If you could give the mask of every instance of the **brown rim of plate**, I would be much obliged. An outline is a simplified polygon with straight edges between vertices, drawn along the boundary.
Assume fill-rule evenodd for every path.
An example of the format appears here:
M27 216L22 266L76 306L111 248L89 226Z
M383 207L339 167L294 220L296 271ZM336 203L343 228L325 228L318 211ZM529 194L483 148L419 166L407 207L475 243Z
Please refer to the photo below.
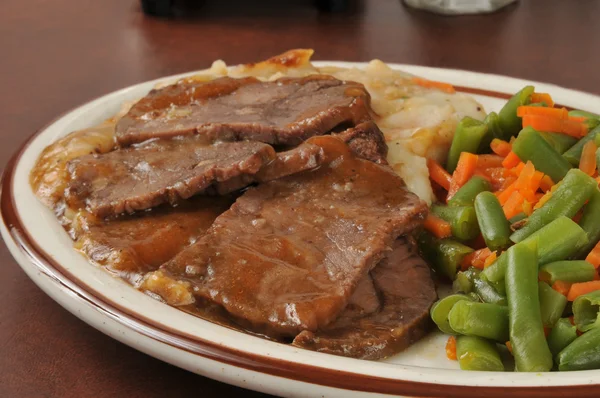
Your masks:
M337 370L263 356L220 345L210 341L175 330L166 325L133 312L104 296L77 278L45 252L30 236L16 210L13 192L13 183L15 168L25 150L38 135L62 116L73 111L75 108L60 115L33 134L19 149L6 165L1 182L0 213L4 223L16 245L37 269L52 280L72 292L77 299L85 302L93 308L130 329L160 343L212 360L236 367L287 379L334 388L364 392L410 396L415 397L440 397L455 398L476 397L501 398L509 394L514 397L544 398L570 396L587 397L598 397L600 385L543 386L539 387L504 387L466 386L397 380ZM504 99L511 98L509 94L475 88L455 86L457 91Z

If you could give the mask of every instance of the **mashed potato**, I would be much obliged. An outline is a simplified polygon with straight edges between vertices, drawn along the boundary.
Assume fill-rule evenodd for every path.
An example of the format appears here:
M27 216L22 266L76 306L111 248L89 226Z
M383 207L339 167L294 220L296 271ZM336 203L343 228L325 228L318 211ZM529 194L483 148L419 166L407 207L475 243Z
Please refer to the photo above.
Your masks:
M482 106L469 96L461 93L449 93L433 88L424 87L416 82L413 75L391 68L380 60L373 60L364 68L316 67L309 62L314 50L293 50L259 63L235 66L230 68L222 61L215 61L211 68L200 72L190 78L196 80L209 80L223 76L239 77L252 76L265 80L274 80L284 76L299 77L317 73L328 74L342 80L351 80L364 84L371 96L371 104L375 114L374 119L384 134L389 147L388 160L393 169L403 178L409 188L429 204L434 198L426 165L426 158L433 158L441 162L445 161L457 123L466 115L482 121L486 114Z

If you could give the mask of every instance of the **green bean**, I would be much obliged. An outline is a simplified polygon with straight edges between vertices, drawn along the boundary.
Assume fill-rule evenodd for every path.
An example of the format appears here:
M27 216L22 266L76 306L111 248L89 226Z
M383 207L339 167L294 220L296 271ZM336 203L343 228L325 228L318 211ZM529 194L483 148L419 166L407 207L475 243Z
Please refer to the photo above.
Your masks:
M585 257L592 249L600 239L600 191L596 188L588 202L584 207L582 217L579 224L586 233L588 237L588 243L581 248L576 257L581 258ZM600 153L599 149L598 153Z
M511 225L518 222L523 220L527 218L527 216L525 213L521 212L522 213L519 213L513 217L509 219L509 222Z
M452 236L461 240L471 240L475 238L479 235L479 227L474 207L468 206L460 206L452 207L440 205L433 205L431 209L432 213L450 223L452 230Z
M598 183L591 177L578 169L572 169L567 174L556 190L545 204L530 215L526 224L520 229L514 232L510 238L515 243L519 242L560 216L565 216L571 218L580 210L597 189Z
M448 202L448 206L473 206L475 198L478 194L482 192L491 190L491 184L485 179L479 176L474 176L462 186Z
M487 131L482 139L477 153L488 153L492 151L490 147L491 141L495 138L502 138L503 136L502 131L499 125L499 118L497 112L490 112L486 117L483 122L487 127Z
M594 140L600 133L600 127L596 127L589 132L586 136L581 139L574 145L562 155L570 164L576 167L579 165L579 161L582 153L583 147L587 142Z
M480 278L476 278L474 281L474 291L480 298L483 302L488 303L502 305L506 305L507 301L506 296L497 291L494 287L491 282L483 280Z
M477 219L479 227L487 246L490 250L494 251L506 248L510 243L510 227L509 222L506 218L503 210L497 197L492 192L482 192L476 196L474 204Z
M450 326L448 318L450 312L454 305L460 301L466 300L467 301L471 301L471 298L465 295L458 294L454 294L441 299L436 302L432 307L430 311L430 315L432 319L441 331L447 334L457 334Z
M538 282L538 286L540 307L540 311L543 325L551 328L562 315L567 304L567 300L565 296L555 290L546 283L544 282Z
M552 357L545 338L542 321L538 291L538 266L537 241L518 243L507 250L508 260L506 271L506 285L509 315L510 340L517 371L533 371L538 372L549 371L552 367Z
M562 180L566 174L571 168L571 164L567 161L534 129L530 127L525 127L519 134L512 147L513 152L524 162L531 161L536 169L546 174L555 182Z
M580 226L568 217L561 216L544 227L527 237L523 242L538 241L538 260L540 264L545 264L566 259L573 255L580 250L581 246L586 244L588 240L587 235ZM506 253L502 253L496 261L482 271L480 277L488 280L492 282L498 282L504 280L507 257Z
M474 251L473 249L454 240L450 239L438 239L426 231L422 231L417 237L417 242L422 255L436 271L452 280L453 280L464 256Z
M542 265L540 268L540 279L544 280L553 285L558 280L571 283L591 281L596 274L596 270L592 264L582 260L573 260L571 261L558 261Z
M547 341L551 352L554 358L561 351L577 338L577 328L571 324L570 320L566 318L560 318L555 324L548 336Z
M600 327L599 310L600 312L600 290L598 291L594 291L580 296L575 299L573 303L574 322L579 330L585 332L593 328Z
M557 357L558 367L559 371L564 371L587 370L600 368L600 328L596 328L582 335L577 338L559 353Z
M446 168L449 173L453 173L456 168L461 153L464 152L477 153L479 147L483 138L486 134L488 128L483 122L470 117L466 116L459 123L455 131L449 152Z
M578 117L593 118L600 119L600 115L594 113L581 110L572 110L568 112L568 116Z
M504 297L506 296L506 289L504 281L495 282L487 281L485 281L491 284L496 292L497 292Z
M457 359L462 370L483 371L504 371L504 367L498 351L495 344L479 337L473 336L458 336L456 341Z
M539 132L539 133L553 148L557 153L562 154L570 148L577 143L577 139L566 134L561 133Z
M481 302L481 300L479 296L474 292L471 292L466 295L473 301L476 302Z
M586 126L588 131L590 131L594 129L599 126L600 126L600 119L596 118L591 118L587 119L583 122L585 126ZM598 138L598 136L596 136L595 139L596 141ZM598 145L597 141L596 144Z
M470 267L465 271L459 271L453 283L453 291L456 293L460 292L467 293L471 293L474 287L473 284L474 279L478 276L481 271L474 267Z
M452 308L448 316L450 328L461 335L477 336L497 341L503 344L509 339L508 320L508 311L507 307L495 304L491 304L465 301L464 300L456 303Z
M531 95L534 91L534 86L527 86L518 92L510 99L508 101L500 111L498 115L499 119L498 123L502 132L502 136L501 138L507 141L513 136L517 135L521 129L522 123L522 119L517 116L517 107L529 104Z

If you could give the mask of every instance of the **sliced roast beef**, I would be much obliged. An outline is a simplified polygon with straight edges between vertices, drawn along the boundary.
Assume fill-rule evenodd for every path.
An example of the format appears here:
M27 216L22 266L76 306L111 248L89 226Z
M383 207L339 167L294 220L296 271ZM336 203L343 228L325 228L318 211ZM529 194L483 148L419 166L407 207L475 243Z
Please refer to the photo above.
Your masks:
M244 175L224 181L221 181L214 185L213 189L217 194L224 195L241 189L254 182L266 182L318 167L324 159L323 149L319 146L306 142L297 147L283 152L278 152L273 160L265 165L254 175Z
M208 233L147 278L141 288L158 294L171 305L188 304L191 296L207 299L219 304L241 324L252 330L275 336L295 336L303 330L316 331L332 323L347 305L355 287L390 250L397 237L410 231L421 222L427 210L426 205L406 189L402 181L391 169L354 157L342 141L332 136L313 137L307 142L323 147L326 161L320 168L262 184L245 192L230 209L217 218Z
M138 284L146 273L155 270L204 234L218 216L229 208L235 198L231 196L211 197L200 196L181 203L178 207L162 206L149 211L113 220L96 220L83 228L75 242L75 248L84 254L93 262L104 267L112 273L121 277L134 285Z
M350 127L371 119L369 112L370 97L363 85L358 83L341 81L330 76L320 75L311 75L303 78L282 78L276 81L264 82L252 77L237 79L226 77L206 82L195 81L190 79L151 92L132 107L116 126L116 137L119 144L125 146L155 138L164 138L195 133L208 138L232 141L237 140L253 140L272 144L297 145L311 136L326 134L340 125Z
M388 164L386 159L388 148L384 136L377 126L372 120L347 129L335 135L343 140L349 146L353 153L362 158L367 159L380 164Z
M321 352L364 359L379 359L401 351L425 335L430 329L431 323L429 311L437 296L428 265L419 257L414 244L408 238L401 238L395 242L394 250L369 273L358 286L344 312L331 324L315 332L303 331L294 340L293 345Z
M319 166L322 156L322 148L307 143L286 152L277 153L270 145L253 141L205 143L197 137L186 137L178 139L152 141L138 146L99 155L87 155L71 161L68 166L70 176L65 195L67 202L72 209L85 208L98 217L104 217L148 209L166 202L176 204L200 192L226 194L256 181L266 181Z
M205 189L214 183L243 175L252 175L259 171L262 166L272 161L275 157L275 152L270 145L257 142L240 142L207 144L201 140L193 137L181 139L153 141L140 146L99 155L89 155L78 158L69 163L68 168L70 179L65 196L70 208L86 208L95 215L101 217L147 209L166 202L175 204Z

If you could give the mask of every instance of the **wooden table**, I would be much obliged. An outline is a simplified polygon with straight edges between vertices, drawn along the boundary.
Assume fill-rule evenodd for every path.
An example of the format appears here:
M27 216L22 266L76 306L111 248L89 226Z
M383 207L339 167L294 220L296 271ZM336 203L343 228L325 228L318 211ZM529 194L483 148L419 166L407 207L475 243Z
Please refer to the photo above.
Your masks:
M600 37L592 16L600 14L600 1L527 0L491 15L459 17L444 17L408 9L397 0L375 0L359 2L346 14L320 15L311 5L311 0L279 1L208 1L182 18L166 20L144 17L136 0L4 0L0 6L0 159L3 165L21 143L37 129L62 112L91 99L128 85L167 75L208 67L213 60L221 58L232 64L259 60L293 47L313 47L316 51L315 59L362 61L378 58L387 61L473 70L548 82L600 94ZM121 344L86 325L53 302L26 277L2 244L0 253L0 397L119 397L238 396L256 397L264 395L225 385L170 366Z

